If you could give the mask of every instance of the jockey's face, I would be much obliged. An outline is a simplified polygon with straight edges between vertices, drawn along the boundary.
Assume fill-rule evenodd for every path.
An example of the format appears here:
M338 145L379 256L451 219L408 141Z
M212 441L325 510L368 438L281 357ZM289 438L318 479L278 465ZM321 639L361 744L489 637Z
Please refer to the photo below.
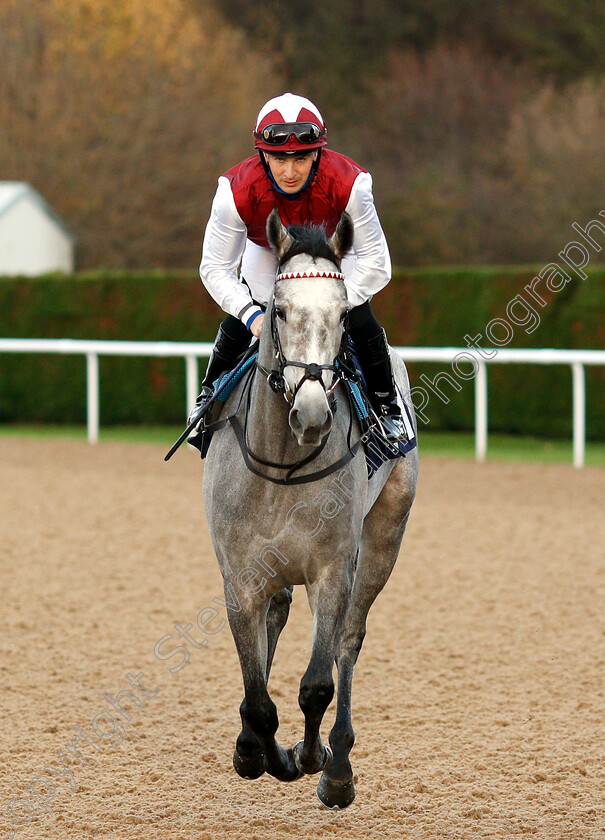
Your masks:
M305 154L298 156L264 152L265 158L277 185L286 193L296 193L303 187L309 176L313 163L317 159L318 150L313 150Z

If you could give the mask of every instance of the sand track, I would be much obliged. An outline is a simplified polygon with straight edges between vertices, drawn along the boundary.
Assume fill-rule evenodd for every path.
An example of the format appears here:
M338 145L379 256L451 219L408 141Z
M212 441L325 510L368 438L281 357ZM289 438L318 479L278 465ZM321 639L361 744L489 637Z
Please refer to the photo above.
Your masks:
M155 658L155 643L196 618L222 591L201 506L201 467L193 452L182 452L166 466L163 447L0 439L0 490L2 623L1 646L0 840L11 837L11 816L16 839L94 838L183 840L297 838L495 838L534 836L544 840L605 838L605 560L604 471L563 466L480 465L444 459L422 459L419 493L398 566L371 614L366 642L356 672L353 716L358 739L352 754L359 797L347 812L322 810L314 795L315 777L285 785L267 777L251 783L238 779L231 766L242 682L229 629L220 629L175 673L168 671L185 657ZM296 690L309 656L310 620L304 592L296 590L291 619L280 641L270 688L280 711L280 740L290 746L303 734ZM111 699L142 671L146 706L124 706L131 717L120 732L103 710L112 711ZM95 725L107 737L99 751L83 739ZM326 735L334 715L330 707L323 730Z

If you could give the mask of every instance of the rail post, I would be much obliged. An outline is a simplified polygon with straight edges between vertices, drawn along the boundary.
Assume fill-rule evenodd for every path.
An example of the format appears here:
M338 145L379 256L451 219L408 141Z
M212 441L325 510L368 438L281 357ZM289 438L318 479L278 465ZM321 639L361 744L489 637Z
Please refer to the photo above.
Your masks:
M475 379L475 450L476 460L480 462L485 462L487 451L488 421L488 402L487 379L487 367L484 361L477 360L478 367Z
M586 400L585 393L585 374L584 365L578 361L571 364L572 370L573 394L573 464L575 468L583 468L585 459L585 422L586 408L585 404Z
M94 444L98 442L99 432L99 358L97 353L90 352L86 354L87 380L87 436L89 444Z

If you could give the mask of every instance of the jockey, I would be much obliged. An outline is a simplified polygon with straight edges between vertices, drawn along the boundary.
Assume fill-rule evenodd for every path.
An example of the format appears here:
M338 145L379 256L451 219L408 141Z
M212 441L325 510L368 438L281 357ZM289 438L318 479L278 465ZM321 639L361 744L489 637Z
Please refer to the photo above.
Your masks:
M260 111L253 134L256 153L220 176L203 242L200 277L209 294L228 315L221 324L191 420L213 396L213 384L221 374L233 367L253 335L259 338L265 310L276 276L277 263L266 238L266 219L275 206L284 224L323 224L328 237L332 235L343 211L349 212L354 225L353 250L341 261L350 308L349 331L355 344L373 404L388 439L399 440L405 433L397 401L386 336L370 308L370 298L389 282L391 271L390 255L373 200L371 175L347 156L326 149L326 127L320 112L310 100L287 92L268 101ZM201 425L187 441L201 450L203 434Z

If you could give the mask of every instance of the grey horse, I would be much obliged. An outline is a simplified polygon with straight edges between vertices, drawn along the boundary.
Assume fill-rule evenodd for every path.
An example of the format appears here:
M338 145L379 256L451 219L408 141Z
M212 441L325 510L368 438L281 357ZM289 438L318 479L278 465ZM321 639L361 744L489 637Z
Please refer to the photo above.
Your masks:
M384 461L369 481L363 451L354 441L360 434L334 364L340 349L348 303L339 262L353 244L353 222L345 213L329 241L320 229L285 229L275 209L267 221L268 239L280 268L262 329L257 364L226 400L224 414L235 419L214 432L203 475L204 502L212 540L224 582L225 601L242 671L245 695L240 707L242 725L232 761L239 776L254 779L267 772L283 782L323 771L316 791L327 807L344 808L354 800L355 790L349 755L355 740L350 714L353 671L364 638L368 611L390 575L397 558L415 494L418 464L416 447L403 458ZM305 718L304 739L288 750L275 741L279 715L266 687L277 642L287 621L294 585L305 585L313 619L311 659L300 683L299 704ZM338 670L337 712L327 748L320 737L321 720L334 695L333 664ZM394 376L402 394L409 394L408 374L398 354L393 354Z

